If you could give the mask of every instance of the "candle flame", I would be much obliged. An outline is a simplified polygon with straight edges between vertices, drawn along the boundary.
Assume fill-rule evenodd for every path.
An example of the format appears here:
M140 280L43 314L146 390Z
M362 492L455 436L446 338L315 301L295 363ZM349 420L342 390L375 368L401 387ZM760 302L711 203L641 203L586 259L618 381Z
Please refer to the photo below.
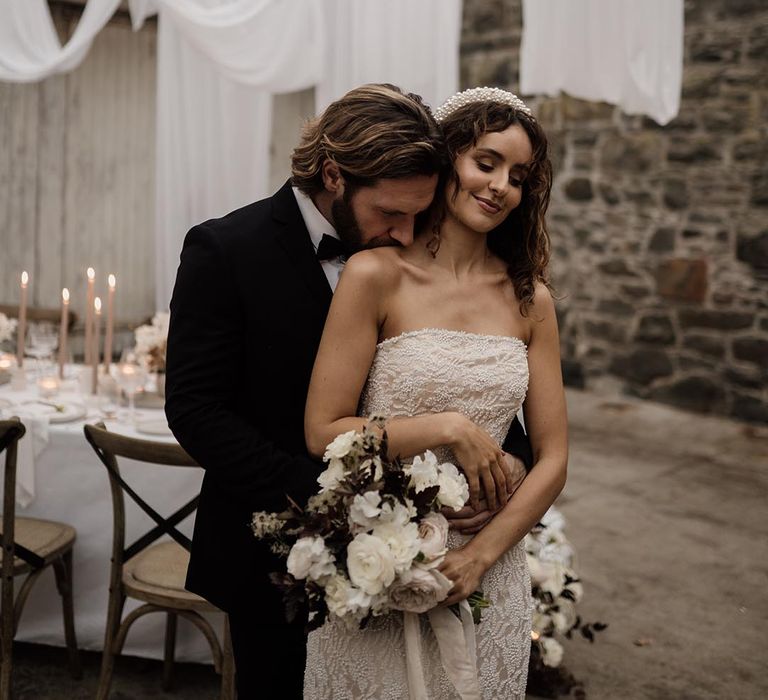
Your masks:
M21 282L22 286L26 287L28 283L29 276L27 272L28 271L23 271L21 275Z
M94 305L95 311L98 315L99 314L101 313L102 303L100 297L96 296L94 300Z
M95 277L95 271L92 267L88 267L87 270L87 274L89 281L93 281Z
M532 630L531 633L531 637L533 641L537 641L540 637L540 634L534 630Z
M116 278L114 274L110 274L108 277L108 284L111 290L114 290L116 286Z
M65 304L68 304L70 299L70 294L68 289L63 287L62 292L62 299Z

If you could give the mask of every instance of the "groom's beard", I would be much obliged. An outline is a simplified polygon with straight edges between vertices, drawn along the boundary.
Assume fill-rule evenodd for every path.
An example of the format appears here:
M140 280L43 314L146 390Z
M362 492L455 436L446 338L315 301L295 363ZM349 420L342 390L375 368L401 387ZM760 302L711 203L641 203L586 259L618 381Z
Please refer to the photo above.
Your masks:
M336 199L332 202L331 211L333 219L333 223L339 238L346 247L352 253L357 252L363 248L363 235L354 212L351 200L353 195L348 188L343 194L341 199Z

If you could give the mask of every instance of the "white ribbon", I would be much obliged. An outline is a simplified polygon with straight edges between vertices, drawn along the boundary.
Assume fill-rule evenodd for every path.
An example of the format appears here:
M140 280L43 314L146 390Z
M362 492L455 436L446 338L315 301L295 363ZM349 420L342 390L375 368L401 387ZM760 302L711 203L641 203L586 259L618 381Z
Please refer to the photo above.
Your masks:
M460 602L460 620L452 611L445 607L436 607L429 611L427 615L437 642L444 669L462 700L481 700L476 663L476 643L474 622L467 600ZM421 657L421 638L418 614L404 611L404 630L407 674L410 700L428 700Z

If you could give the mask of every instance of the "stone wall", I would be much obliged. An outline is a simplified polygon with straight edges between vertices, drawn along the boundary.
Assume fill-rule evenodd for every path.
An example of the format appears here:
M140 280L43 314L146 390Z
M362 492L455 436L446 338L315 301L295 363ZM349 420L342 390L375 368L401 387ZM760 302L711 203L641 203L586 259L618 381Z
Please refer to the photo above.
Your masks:
M768 72L768 5L762 0L687 0L685 4L685 41L683 95L679 116L663 128L648 118L624 115L617 107L568 97L527 99L546 128L551 141L556 176L548 219L553 249L551 276L558 294L563 363L567 383L607 393L620 391L698 411L723 414L756 422L768 422ZM497 85L517 92L520 37L522 29L521 0L465 0L462 42L462 86Z

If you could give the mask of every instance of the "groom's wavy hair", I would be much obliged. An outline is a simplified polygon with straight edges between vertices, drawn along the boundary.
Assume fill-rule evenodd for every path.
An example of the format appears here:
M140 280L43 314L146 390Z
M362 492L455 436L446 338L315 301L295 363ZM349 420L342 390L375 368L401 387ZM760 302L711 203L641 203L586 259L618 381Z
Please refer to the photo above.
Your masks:
M508 105L492 102L470 103L454 111L441 122L451 163L455 164L457 157L475 145L485 133L503 131L514 125L520 125L528 135L532 148L532 158L528 172L522 184L522 195L520 203L503 222L488 234L487 244L490 250L505 262L522 314L526 315L534 299L535 283L542 282L551 289L547 275L550 252L550 241L545 218L552 185L552 170L546 134L536 119L528 113ZM447 180L455 185L454 196L458 193L460 182L454 166ZM445 212L444 203L436 203L437 220L441 219L440 208Z
M324 190L322 166L329 159L336 163L349 187L350 193L359 187L375 185L379 179L385 179L438 174L444 171L447 160L442 133L429 109L418 95L407 93L392 84L368 84L354 89L328 106L320 116L309 121L304 126L300 143L292 153L292 183L310 197Z

